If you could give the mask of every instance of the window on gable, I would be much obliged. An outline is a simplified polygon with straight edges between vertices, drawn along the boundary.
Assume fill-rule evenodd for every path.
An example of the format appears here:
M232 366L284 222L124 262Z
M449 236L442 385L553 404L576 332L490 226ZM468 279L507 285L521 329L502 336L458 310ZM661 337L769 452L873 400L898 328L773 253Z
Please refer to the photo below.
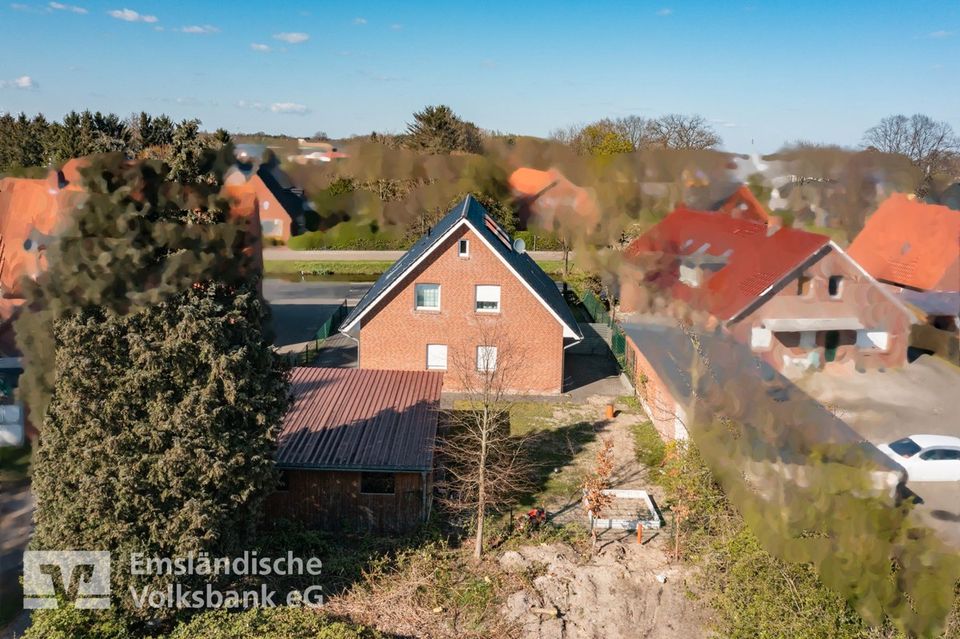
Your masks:
M440 284L415 284L415 308L418 310L440 310Z
M493 346L477 346L477 370L480 372L492 372L496 370L497 356L497 347Z
M810 293L812 278L808 276L802 275L797 279L797 294L803 296L807 295Z
M842 284L843 277L838 275L834 275L829 277L828 284L828 294L832 297L838 297L840 293L841 284Z
M446 370L447 366L448 346L441 344L427 344L427 370Z
M458 257L469 257L469 240L465 239L458 240Z
M476 298L475 307L476 311L481 312L495 313L500 311L500 286L496 285L476 285Z

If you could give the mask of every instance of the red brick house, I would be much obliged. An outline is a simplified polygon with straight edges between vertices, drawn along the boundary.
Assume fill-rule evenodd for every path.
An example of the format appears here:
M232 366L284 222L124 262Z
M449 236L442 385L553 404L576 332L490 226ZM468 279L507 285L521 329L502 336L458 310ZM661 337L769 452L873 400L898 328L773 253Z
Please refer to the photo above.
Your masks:
M545 171L524 167L515 170L508 178L508 184L519 208L520 223L523 228L534 227L545 229L553 229L556 223L564 223L574 228L591 229L600 222L600 210L591 190L575 185L556 169Z
M446 215L376 282L343 322L340 331L359 342L359 367L364 369L443 370L445 390L470 390L480 372L502 371L509 391L548 394L561 393L564 379L564 349L581 340L583 335L556 285L519 244L515 243L472 196L468 196Z
M300 521L309 527L331 530L382 532L408 532L427 520L430 512L433 483L433 459L438 423L443 374L425 371L364 370L341 368L294 368L291 378L292 405L284 417L275 463L282 473L280 487L267 502L267 515Z
M710 315L738 340L751 346L752 350L780 371L793 372L852 362L857 369L897 366L905 363L909 331L915 317L896 296L880 284L826 236L731 217L726 214L679 208L628 247L627 256L635 266L625 269L621 293L621 312L637 311L643 294L663 294ZM652 261L643 268L635 265Z
M306 215L314 209L302 190L294 186L287 175L280 168L276 161L260 163L254 172L252 166L240 164L230 170L225 177L225 192L232 197L239 198L252 195L259 215L262 237L285 243L290 237L299 235L306 231Z

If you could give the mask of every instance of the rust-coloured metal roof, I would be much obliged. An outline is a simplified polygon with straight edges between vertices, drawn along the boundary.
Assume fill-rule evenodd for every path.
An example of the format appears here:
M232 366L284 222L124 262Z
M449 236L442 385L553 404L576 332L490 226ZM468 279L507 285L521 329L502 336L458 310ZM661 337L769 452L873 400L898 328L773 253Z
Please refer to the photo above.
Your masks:
M423 471L432 469L443 374L438 372L303 367L293 369L291 383L294 402L284 419L276 459L278 467L326 470L368 470Z

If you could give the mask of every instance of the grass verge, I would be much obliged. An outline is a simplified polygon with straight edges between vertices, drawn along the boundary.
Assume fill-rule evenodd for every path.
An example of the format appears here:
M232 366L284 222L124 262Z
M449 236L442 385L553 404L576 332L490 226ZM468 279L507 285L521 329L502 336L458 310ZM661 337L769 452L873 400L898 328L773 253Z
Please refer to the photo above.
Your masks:
M386 271L394 262L381 260L371 261L324 261L302 260L264 260L264 269L267 276L274 275L286 275L304 273L310 275L379 275ZM562 276L563 268L563 261L545 260L538 263L547 274L553 276Z

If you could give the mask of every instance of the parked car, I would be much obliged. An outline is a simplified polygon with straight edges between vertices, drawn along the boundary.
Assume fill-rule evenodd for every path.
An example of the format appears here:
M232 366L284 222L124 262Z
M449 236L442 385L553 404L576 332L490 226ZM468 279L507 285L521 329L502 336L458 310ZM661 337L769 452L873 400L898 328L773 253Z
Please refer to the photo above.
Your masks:
M909 480L923 482L946 481L960 481L960 437L924 434L909 436L891 443L878 446L878 448L906 469Z

